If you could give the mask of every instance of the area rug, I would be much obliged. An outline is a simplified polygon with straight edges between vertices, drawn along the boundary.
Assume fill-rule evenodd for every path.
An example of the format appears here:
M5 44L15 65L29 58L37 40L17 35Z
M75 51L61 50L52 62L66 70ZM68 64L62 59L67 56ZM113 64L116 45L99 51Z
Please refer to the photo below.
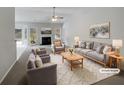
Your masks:
M108 73L107 74L105 73L101 73L100 74L99 69L102 68L104 67L99 64L87 59L84 59L83 64L83 69L80 67L73 68L72 72L69 65L70 65L65 59L63 64L62 62L62 56L57 54L54 55L54 54L49 55L51 56L51 61L57 64L57 84L60 85L88 85L93 84L101 80L105 79L114 75L116 74L110 73L112 74Z

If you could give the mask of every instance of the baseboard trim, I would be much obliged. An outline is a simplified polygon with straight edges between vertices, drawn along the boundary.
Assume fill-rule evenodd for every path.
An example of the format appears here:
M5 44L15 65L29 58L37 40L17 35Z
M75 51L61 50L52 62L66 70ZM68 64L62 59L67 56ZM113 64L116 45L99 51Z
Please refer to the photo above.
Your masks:
M15 61L10 67L1 79L0 81L0 85L1 84L7 75L15 64L22 55L26 49L27 47L25 49L18 59L15 60Z
M10 67L4 75L0 81L0 85L1 84L7 75L10 71L17 61L17 59Z

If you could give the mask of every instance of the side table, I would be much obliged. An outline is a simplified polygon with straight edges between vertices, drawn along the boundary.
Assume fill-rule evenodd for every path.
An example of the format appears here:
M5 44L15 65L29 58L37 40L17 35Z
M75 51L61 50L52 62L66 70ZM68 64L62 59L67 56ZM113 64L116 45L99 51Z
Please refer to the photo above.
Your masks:
M106 54L110 55L109 56L109 62L110 62L109 66L112 67L112 61L113 57L116 61L115 61L117 65L117 68L121 69L120 68L120 64L122 59L124 59L124 57L120 55L121 56L117 56L112 52L110 52Z

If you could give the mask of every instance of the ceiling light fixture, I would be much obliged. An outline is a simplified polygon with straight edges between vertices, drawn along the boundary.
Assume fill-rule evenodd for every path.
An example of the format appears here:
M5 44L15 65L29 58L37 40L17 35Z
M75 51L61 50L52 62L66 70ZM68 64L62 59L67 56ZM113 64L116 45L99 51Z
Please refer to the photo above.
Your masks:
M59 20L59 19L63 19L63 17L61 16L56 16L55 7L53 7L53 12L52 21L55 22Z

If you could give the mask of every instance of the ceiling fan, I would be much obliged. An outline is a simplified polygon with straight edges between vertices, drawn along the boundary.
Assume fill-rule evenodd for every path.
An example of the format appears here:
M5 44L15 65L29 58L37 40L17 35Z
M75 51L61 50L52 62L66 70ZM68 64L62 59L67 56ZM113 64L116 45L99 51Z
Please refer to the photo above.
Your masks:
M55 7L53 7L53 13L52 20L53 22L57 21L61 19L63 19L63 17L61 16L57 16L55 11Z

